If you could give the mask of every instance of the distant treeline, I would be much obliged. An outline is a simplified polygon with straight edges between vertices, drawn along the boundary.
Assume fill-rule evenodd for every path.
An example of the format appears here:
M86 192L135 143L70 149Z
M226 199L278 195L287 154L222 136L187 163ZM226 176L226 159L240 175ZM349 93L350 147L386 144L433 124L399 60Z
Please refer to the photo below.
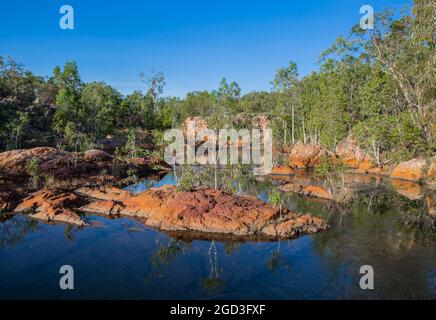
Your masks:
M149 130L156 132L179 126L187 116L202 116L211 128L246 126L252 116L262 114L269 118L277 146L300 142L317 143L331 149L348 135L353 134L359 144L383 159L400 160L434 155L436 149L435 134L436 95L435 0L415 0L412 8L405 14L387 10L375 16L375 29L364 31L357 24L347 37L339 37L333 45L321 54L319 71L300 78L294 61L277 70L271 82L271 92L252 92L242 96L239 84L222 79L217 90L189 92L184 99L163 96L165 81L164 74L156 73L144 82L144 92L136 91L126 97L104 82L85 83L81 81L75 62L67 62L63 68L56 67L49 78L38 77L9 58L0 58L0 150L42 145L56 145L67 150L81 150L89 148L95 141L109 134L120 136L132 131Z

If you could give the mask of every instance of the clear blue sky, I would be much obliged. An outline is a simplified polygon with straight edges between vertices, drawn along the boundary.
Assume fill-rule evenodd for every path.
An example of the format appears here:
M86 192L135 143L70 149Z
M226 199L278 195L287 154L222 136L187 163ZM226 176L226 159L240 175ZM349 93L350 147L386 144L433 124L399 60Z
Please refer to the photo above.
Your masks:
M412 0L249 0L176 0L122 0L118 1L102 0L3 0L0 6L0 56L10 55L38 75L50 75L54 66L61 65L68 60L76 60L83 81L104 81L125 94L144 87L139 78L139 73L163 72L168 80L164 95L184 96L188 91L216 89L222 77L238 82L244 92L255 90L269 90L275 69L291 60L296 61L301 75L317 69L316 62L321 51L328 47L338 35L347 34L351 26L360 20L359 7L368 3L377 11L387 7L411 4ZM59 8L65 4L71 4L75 11L75 30L61 30L59 26Z

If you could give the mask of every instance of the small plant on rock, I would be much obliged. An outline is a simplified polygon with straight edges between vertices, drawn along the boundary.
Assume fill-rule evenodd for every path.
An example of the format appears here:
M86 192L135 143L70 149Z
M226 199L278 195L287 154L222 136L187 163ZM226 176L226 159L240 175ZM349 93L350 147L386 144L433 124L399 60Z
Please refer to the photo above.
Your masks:
M33 189L37 189L39 184L40 175L39 174L38 161L35 157L27 162L25 167L27 172L30 176L30 183Z

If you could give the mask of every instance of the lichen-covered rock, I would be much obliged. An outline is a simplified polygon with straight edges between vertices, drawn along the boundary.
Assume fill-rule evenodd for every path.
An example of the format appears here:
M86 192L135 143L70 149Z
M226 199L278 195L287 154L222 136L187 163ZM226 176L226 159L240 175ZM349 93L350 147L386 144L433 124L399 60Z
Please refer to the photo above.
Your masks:
M234 236L268 238L293 238L299 235L323 230L328 227L323 220L315 217L303 217L286 209L280 209L267 204L252 196L239 196L231 195L216 189L200 188L185 192L177 192L173 186L166 186L158 188L152 188L137 195L123 199L94 202L84 206L80 210L84 212L114 215L124 215L145 218L145 225L167 231L193 231L212 234L230 234Z
M62 222L81 226L86 223L81 219L79 215L68 208L80 206L81 202L77 196L71 193L44 189L33 194L26 198L15 208L14 212L22 212L28 214L32 217L38 219L48 222Z

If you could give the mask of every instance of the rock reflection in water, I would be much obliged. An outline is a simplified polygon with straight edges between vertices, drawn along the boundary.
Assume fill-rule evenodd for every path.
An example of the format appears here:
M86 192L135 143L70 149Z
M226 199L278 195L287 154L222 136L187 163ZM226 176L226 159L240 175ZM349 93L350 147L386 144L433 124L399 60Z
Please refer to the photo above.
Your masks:
M17 215L0 222L0 254L1 266L0 281L7 290L0 288L0 298L26 297L31 298L135 298L226 299L238 298L245 299L359 299L436 298L436 236L433 193L423 189L423 196L414 200L396 191L389 181L372 181L355 193L350 202L345 204L288 193L283 194L286 206L291 210L323 217L332 227L327 231L293 240L269 242L237 241L231 238L211 238L197 233L160 233L145 227L139 219L127 218L109 219L92 215L87 216L88 228L67 230L62 225L52 226ZM267 202L272 190L283 182L279 179L242 177L235 185L241 193L255 195ZM66 261L76 266L81 286L67 296L60 294L53 274L58 275L59 265ZM363 291L359 289L359 267L368 264L374 267L375 273L375 291ZM170 173L159 181L144 181L129 188L135 193L157 184L174 183L174 177ZM214 173L204 183L215 183ZM28 274L33 277L23 279Z

